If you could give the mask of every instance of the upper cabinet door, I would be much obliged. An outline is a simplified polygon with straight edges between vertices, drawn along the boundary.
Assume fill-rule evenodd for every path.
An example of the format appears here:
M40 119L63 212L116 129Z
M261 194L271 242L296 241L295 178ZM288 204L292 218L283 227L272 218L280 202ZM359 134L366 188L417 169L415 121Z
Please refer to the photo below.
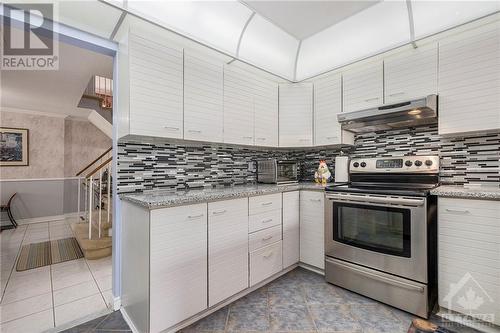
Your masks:
M254 127L255 145L260 146L278 147L278 84L264 78L258 78L255 80L254 93L254 117L255 123Z
M337 144L341 143L341 136L342 134L341 127L337 119L337 114L342 111L342 78L340 74L334 74L322 78L314 82L314 130L315 136L314 145L322 145Z
M250 75L242 71L234 69L229 66L224 66L224 143L254 145L254 80Z
M289 147L312 146L313 142L312 124L313 114L313 87L311 83L283 84L279 85L279 143L280 147Z
M382 60L361 65L358 67L350 69L343 74L343 112L357 111L382 105L384 103L383 98L383 65Z
M131 33L129 41L130 119L130 134L175 138L183 139L183 50L152 41Z
M193 54L186 51L184 57L184 138L190 140L196 140L218 142L223 142L223 63L197 54Z
M496 22L440 41L439 46L439 134L444 135L489 130L499 130L500 124L500 22Z
M437 43L432 44L414 49L395 55L384 60L385 104L424 97L428 95L437 93L438 71L438 52Z

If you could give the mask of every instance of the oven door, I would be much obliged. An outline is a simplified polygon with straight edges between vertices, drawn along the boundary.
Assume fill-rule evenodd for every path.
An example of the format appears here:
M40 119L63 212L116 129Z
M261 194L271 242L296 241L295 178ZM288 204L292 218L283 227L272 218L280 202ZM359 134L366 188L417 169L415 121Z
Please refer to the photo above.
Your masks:
M327 193L325 208L325 255L385 272L425 283L427 282L427 253L426 198L418 198L342 193Z

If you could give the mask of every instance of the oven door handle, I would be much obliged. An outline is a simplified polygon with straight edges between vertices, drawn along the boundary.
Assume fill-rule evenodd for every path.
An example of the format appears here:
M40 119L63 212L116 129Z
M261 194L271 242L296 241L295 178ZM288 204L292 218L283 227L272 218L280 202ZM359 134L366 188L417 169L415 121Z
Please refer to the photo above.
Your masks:
M419 286L404 282L396 280L372 273L358 268L351 265L346 265L342 263L336 262L335 261L335 265L345 266L345 268L355 272L358 274L363 275L370 278L378 281L384 283L396 286L402 288L423 293L425 292L424 287ZM325 260L329 261L328 259Z
M343 194L330 194L330 193L326 195L327 199L334 200L340 200L371 203L384 204L402 205L411 206L420 206L424 205L425 201L424 199L397 198L391 197L379 197L367 195Z

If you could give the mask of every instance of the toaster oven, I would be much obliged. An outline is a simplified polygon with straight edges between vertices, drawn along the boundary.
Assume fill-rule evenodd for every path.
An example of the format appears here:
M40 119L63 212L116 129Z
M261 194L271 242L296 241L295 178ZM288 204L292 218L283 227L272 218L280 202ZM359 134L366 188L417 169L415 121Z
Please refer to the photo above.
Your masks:
M279 184L289 184L298 183L298 165L297 161L289 160L266 159L264 160L257 160L257 181L260 183Z

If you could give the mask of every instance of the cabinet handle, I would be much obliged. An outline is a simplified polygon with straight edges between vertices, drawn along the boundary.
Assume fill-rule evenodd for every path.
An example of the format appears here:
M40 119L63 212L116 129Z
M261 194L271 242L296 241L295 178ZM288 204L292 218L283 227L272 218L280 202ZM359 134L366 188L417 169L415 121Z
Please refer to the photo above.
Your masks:
M403 95L406 93L404 92L399 92L397 93L389 94L389 96L394 96Z
M470 213L469 210L462 210L448 209L447 207L446 211L450 212L461 213L466 214Z
M325 138L329 140L338 138L338 136L330 136Z
M257 140L265 141L267 139L265 138L259 138L258 136Z
M219 215L223 214L227 212L226 210L223 210L219 211L215 211L214 210L213 215Z
M376 98L371 98L363 100L366 102L374 101L379 99L379 97L374 97Z
M272 256L274 252L272 252L268 253L269 254L262 256L266 259Z
M263 240L261 241L266 241L272 239L273 237L274 236L270 235L261 239Z
M179 127L164 126L165 129L169 130L178 131L179 129Z
M246 139L251 139L254 137L250 136L244 136L241 138Z
M301 139L298 141L303 142L307 142L311 140L307 139Z
M261 206L267 206L272 204L272 202L266 202L261 204L263 205Z
M271 219L262 220L262 223L268 223L273 221L272 217Z
M189 219L193 219L200 218L204 216L204 214L201 214L197 215L189 215L188 217Z
M188 130L188 132L193 133L200 133L203 131L199 130Z
M311 202L319 202L322 200L320 199L310 199Z

